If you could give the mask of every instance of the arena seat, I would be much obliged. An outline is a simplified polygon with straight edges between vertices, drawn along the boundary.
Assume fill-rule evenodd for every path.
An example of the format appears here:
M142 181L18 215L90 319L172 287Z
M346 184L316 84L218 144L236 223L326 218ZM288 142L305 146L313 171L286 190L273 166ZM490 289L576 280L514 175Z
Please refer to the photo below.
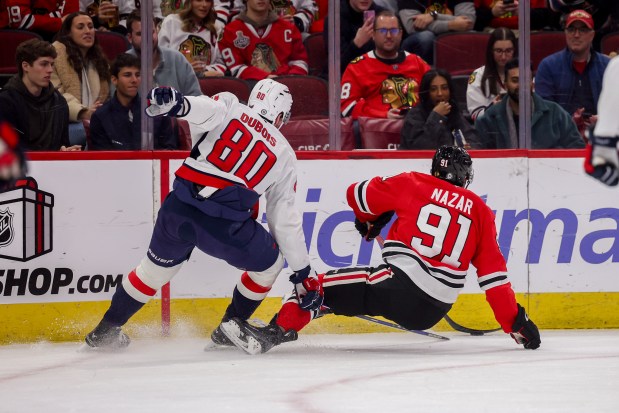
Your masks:
M467 95L468 82L470 77L469 75L457 75L452 77L452 81L454 89L454 96L451 98L456 101L461 113L466 117L464 118L470 119L470 115L468 111L466 95Z
M15 55L18 45L25 41L35 38L42 39L42 37L36 33L25 30L3 29L0 32L0 45L2 45L0 53L0 74L7 77L17 73L18 72L15 60Z
M184 150L188 151L192 149L192 139L189 124L187 120L179 118L171 118L176 123L178 136L178 150Z
M608 55L612 52L619 53L619 32L612 32L614 33L609 33L602 37L601 42L601 52L606 55Z
M400 132L403 126L404 120L400 119L374 118L364 117L358 117L362 149L398 149L400 145Z
M251 90L249 84L245 81L241 79L233 77L210 77L208 78L204 78L199 80L201 90L204 95L211 96L224 91L232 93L243 103L247 103Z
M104 53L110 62L113 62L119 54L125 53L126 51L130 49L130 45L126 37L118 33L109 31L96 31L96 36L99 43Z
M291 114L291 119L317 119L329 117L329 95L328 84L324 79L314 76L302 76L286 75L284 76L279 76L275 79L288 87L293 97L293 102Z
M477 68L484 65L485 61L485 52L490 35L488 33L470 32L459 32L455 33L447 33L439 35L436 39L434 45L434 67L446 70L452 75L469 75Z
M328 59L328 54L324 42L324 37L322 32L318 33L314 33L308 36L303 42L308 55L309 75L315 76L319 76L324 73Z
M281 128L281 131L295 151L329 150L329 118L323 118L321 119L309 119L291 120ZM352 118L343 118L341 124L341 150L352 150L355 148L352 128Z
M542 31L538 32L532 32L530 35L530 52L531 64L535 73L539 64L544 58L552 54L561 50L566 47L566 42L565 33L562 31Z

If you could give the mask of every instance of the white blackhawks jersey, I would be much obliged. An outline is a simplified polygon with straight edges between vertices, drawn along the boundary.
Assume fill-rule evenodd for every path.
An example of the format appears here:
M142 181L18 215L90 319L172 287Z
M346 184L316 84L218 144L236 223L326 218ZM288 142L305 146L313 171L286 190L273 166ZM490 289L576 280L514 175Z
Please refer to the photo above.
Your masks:
M217 186L224 182L230 182L253 189L260 195L265 194L267 222L270 231L293 271L301 270L309 265L309 259L302 228L301 214L295 206L296 176L296 157L294 151L279 130L261 117L252 109L240 103L234 94L223 92L210 98L206 96L185 96L191 106L189 113L184 117L189 123L191 128L193 147L191 154L176 173L177 176L206 187L199 193L207 197L222 186Z

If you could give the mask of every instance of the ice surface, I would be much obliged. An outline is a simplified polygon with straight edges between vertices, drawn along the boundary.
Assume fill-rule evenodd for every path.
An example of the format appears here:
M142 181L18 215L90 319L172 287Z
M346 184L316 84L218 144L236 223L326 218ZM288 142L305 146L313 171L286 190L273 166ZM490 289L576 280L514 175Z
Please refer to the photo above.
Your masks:
M82 343L46 343L0 346L0 412L291 412L308 413L331 412L365 412L380 413L403 412L519 412L619 412L619 331L615 330L542 331L542 347L535 351L525 350L502 332L477 338L457 333L446 333L452 340L445 342L409 333L389 333L342 335L301 335L298 341L284 344L263 355L249 356L237 349L203 349L209 340L194 338L163 338L134 340L128 349L120 353L79 352Z

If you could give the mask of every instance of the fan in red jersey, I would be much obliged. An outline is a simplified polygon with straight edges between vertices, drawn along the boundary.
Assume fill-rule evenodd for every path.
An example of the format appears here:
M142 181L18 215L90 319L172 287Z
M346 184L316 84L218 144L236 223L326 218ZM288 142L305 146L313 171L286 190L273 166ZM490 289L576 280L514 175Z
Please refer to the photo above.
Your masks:
M366 240L373 240L390 221L397 215L388 232L382 253L384 264L374 267L338 269L318 276L324 291L324 304L318 312L301 310L296 297L290 296L268 326L257 327L235 318L221 325L224 332L237 331L238 338L252 344L241 348L251 354L267 351L274 346L295 339L297 332L324 311L347 316L366 315L381 316L411 330L425 330L437 324L452 307L464 285L467 272L471 263L477 268L477 281L503 330L528 349L537 349L541 342L538 329L517 302L508 277L505 260L498 246L493 212L481 198L466 188L473 179L472 161L468 153L461 147L443 146L435 152L430 175L414 172L408 172L388 177L377 177L350 185L346 194L348 203L356 216L355 227Z
M341 107L342 117L351 116L355 118L362 116L380 118L403 118L404 111L417 104L418 100L418 88L423 75L431 68L426 62L416 55L405 52L399 50L402 37L402 28L396 15L390 11L381 11L374 20L374 31L373 38L375 45L375 49L351 61L346 68L342 78Z
M79 4L78 0L4 0L8 14L9 26L11 28L33 31L51 40L52 36L59 31L64 17L79 10Z
M271 3L266 0L246 0L246 11L242 12L237 19L226 25L222 39L219 45L225 63L233 76L243 79L252 80L258 80L283 75L308 75L307 53L303 44L301 34L296 26L284 19L280 19L275 13L271 12Z

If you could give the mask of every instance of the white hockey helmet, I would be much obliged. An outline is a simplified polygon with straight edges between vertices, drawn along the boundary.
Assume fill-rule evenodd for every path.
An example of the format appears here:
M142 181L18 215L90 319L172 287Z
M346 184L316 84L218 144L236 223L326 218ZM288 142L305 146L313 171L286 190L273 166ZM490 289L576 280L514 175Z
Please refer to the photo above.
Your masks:
M288 122L292 105L292 98L288 87L272 79L263 79L256 83L252 90L248 100L248 106L254 109L266 120L273 124L280 113L283 115L280 127Z

